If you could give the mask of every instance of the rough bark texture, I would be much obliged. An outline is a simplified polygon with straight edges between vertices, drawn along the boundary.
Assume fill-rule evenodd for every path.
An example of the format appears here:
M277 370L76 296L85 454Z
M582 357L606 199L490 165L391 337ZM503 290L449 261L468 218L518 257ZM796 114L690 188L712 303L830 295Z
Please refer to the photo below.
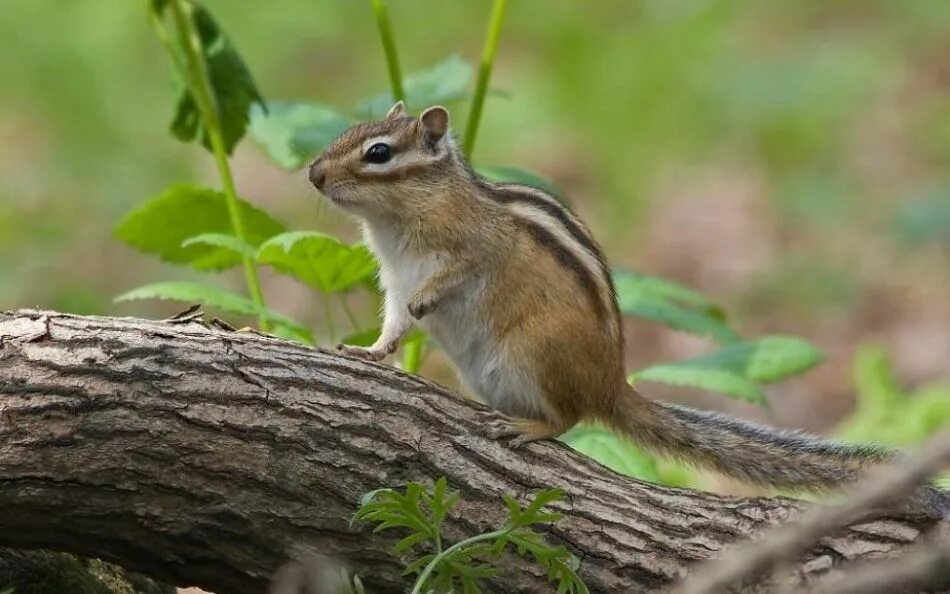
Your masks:
M388 551L396 536L373 535L366 526L348 526L361 494L372 489L445 476L463 499L446 528L450 539L484 530L503 518L499 494L526 496L539 489L559 485L571 499L549 537L565 544L582 560L581 573L593 592L643 592L660 590L684 575L689 564L716 556L726 546L799 513L795 502L783 499L742 499L661 487L622 477L557 443L538 443L516 451L480 435L483 408L434 384L383 365L367 363L249 333L233 333L194 323L176 324L124 318L77 317L48 312L26 311L0 314L0 546L61 550L106 559L170 582L236 594L262 592L270 575L285 559L313 552L344 558L364 579L370 592L402 592L401 564ZM794 578L812 579L851 560L897 555L918 539L926 527L890 519L856 525L823 541L794 566ZM489 592L547 591L536 569L513 560Z

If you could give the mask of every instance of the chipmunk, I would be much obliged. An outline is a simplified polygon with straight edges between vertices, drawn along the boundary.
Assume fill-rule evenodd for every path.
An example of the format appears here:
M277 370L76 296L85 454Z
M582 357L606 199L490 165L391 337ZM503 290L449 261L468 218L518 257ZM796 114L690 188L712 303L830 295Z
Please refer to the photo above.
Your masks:
M512 445L556 437L581 420L600 421L648 450L709 468L743 481L780 488L823 490L857 478L865 468L891 459L895 452L877 446L839 444L796 432L778 430L723 415L647 399L625 381L624 338L612 277L600 246L578 217L551 195L534 187L489 181L472 170L449 130L449 111L437 105L412 118L401 102L395 104L383 120L355 125L334 141L309 167L309 178L315 187L338 206L362 219L365 239L380 262L380 280L385 293L384 318L380 338L369 348L340 345L342 353L378 362L395 351L401 337L415 322L421 325L452 360L465 384L505 417L488 423L494 437L514 437Z

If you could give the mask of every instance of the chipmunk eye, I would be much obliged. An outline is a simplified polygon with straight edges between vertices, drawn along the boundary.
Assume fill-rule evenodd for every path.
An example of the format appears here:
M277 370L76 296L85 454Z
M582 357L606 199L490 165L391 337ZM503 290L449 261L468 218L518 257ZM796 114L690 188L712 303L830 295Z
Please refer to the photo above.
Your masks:
M375 143L366 152L364 156L364 160L370 163L380 164L385 163L392 158L392 150L391 146L385 143Z

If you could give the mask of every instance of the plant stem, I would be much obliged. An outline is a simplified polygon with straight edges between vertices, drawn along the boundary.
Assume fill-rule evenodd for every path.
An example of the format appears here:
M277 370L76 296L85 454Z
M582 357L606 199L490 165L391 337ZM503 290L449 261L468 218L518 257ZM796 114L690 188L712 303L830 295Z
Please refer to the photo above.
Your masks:
M464 153L468 158L472 154L484 104L496 51L501 33L501 29L506 8L507 0L494 0L484 47L466 129L464 140Z
M345 294L340 294L339 296L344 312L346 315L353 331L355 333L360 331L362 327L351 308Z
M202 117L205 130L209 140L221 182L234 235L241 241L247 243L246 234L232 173L228 161L228 156L222 134L217 105L215 101L203 56L201 41L195 28L191 14L192 8L188 0L173 0L171 4L180 38L180 43L186 55L189 86ZM242 256L245 280L251 297L256 306L261 309L266 308L255 264L250 256ZM262 316L258 316L258 324L264 332L269 331L269 322Z
M403 370L409 373L418 373L421 366L424 341L420 340L415 340L406 344L403 348Z
M325 293L321 293L321 297L324 307L325 321L330 340L329 341L331 345L336 342L335 337L335 326L333 318L332 305L329 296Z
M161 14L154 9L154 5L149 2L148 10L149 20L154 32L164 47L168 55L180 72L187 72L187 66L182 63L179 55L175 50L172 40L166 28Z
M386 58L392 93L395 101L405 101L405 95L402 83L402 77L399 62L385 0L372 0L372 5L381 40Z
M419 576L415 583L411 594L421 594L424 592L423 588L430 575L441 561L458 550L476 543L488 540L493 540L500 537L510 531L507 529L503 529L492 532L481 534L459 542L438 554L430 561Z

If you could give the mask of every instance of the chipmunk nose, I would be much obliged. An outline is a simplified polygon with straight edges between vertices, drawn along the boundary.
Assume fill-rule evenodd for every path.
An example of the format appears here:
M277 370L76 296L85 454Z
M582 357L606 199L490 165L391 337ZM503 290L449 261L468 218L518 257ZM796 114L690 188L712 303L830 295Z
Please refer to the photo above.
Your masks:
M323 186L326 180L326 173L321 159L318 159L311 164L309 171L309 178L312 184L318 189L322 189Z

